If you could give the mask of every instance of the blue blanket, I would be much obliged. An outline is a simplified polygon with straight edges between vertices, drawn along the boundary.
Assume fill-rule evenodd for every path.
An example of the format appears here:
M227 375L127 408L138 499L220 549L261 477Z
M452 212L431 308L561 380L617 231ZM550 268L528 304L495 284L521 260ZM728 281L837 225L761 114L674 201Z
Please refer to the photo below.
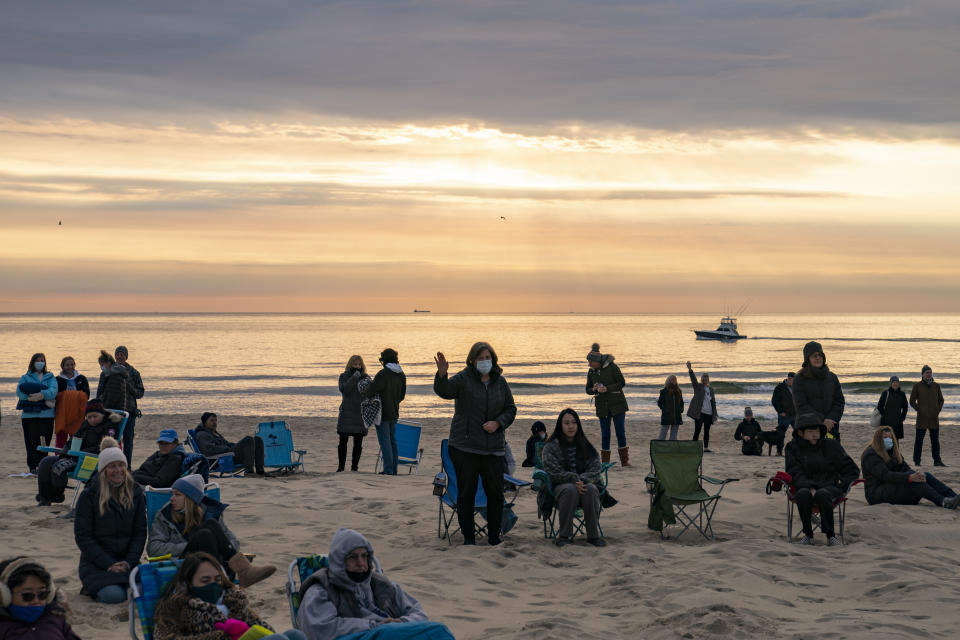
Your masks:
M36 402L20 399L15 409L28 413L38 413L49 408L43 400ZM18 385L19 392L29 395L43 391L44 387L41 383L33 382L25 382Z
M342 636L337 640L455 640L454 636L446 626L437 622L423 621L423 622L389 623L381 625L371 630Z

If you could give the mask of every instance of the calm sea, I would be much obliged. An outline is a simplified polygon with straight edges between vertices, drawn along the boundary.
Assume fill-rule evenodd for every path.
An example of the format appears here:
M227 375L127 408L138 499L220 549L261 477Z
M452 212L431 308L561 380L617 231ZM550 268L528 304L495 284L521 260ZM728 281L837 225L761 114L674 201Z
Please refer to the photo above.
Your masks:
M718 409L723 418L738 418L749 404L761 420L774 418L770 398L774 385L802 363L802 344L811 339L822 341L830 368L839 375L847 397L845 420L865 419L892 374L899 374L908 393L923 364L931 364L947 398L943 417L954 422L960 413L960 315L748 315L740 320L740 331L749 338L732 344L694 339L693 329L717 327L716 315L470 315L413 313L382 315L354 314L274 314L0 315L0 394L4 423L16 419L14 388L34 351L43 351L55 373L63 355L72 355L95 387L98 349L124 344L130 349L130 360L141 372L147 392L140 406L145 413L199 414L204 411L268 418L277 415L335 416L340 401L336 380L351 354L360 354L374 372L381 348L395 347L408 377L408 395L400 410L404 416L449 417L453 406L432 394L433 354L441 349L453 363L462 363L472 342L483 339L495 346L523 418L551 416L568 405L591 416L590 398L584 393L587 350L597 340L605 353L613 353L625 376L631 416L656 416L656 396L667 375L676 373L688 399L690 392L684 362L691 359L697 373L710 372L718 397Z

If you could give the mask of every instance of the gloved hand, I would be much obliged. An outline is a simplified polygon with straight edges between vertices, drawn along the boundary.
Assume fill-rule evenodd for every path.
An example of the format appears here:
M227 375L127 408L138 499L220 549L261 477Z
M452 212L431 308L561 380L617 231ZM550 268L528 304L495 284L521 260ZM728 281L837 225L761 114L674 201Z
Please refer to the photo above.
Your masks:
M35 392L37 393L30 394L27 399L32 402L38 402L43 401L43 394L40 392Z
M241 620L231 618L223 622L219 622L215 623L214 627L230 636L232 640L236 640L242 636L249 628L247 624Z

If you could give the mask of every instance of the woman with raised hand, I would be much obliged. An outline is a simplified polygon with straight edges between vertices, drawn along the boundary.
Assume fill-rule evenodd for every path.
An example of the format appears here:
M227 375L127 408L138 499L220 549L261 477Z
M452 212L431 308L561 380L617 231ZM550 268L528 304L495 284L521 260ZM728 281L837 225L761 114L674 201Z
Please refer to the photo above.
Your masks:
M46 367L46 356L42 353L34 353L31 358L26 371L19 380L16 391L18 399L17 409L21 411L21 420L26 451L28 473L36 474L39 463L47 454L37 451L38 446L48 446L53 436L55 413L55 401L58 390L56 378Z
M573 518L577 508L582 507L587 531L587 542L596 547L606 546L606 541L601 537L599 528L600 498L602 472L601 459L594 447L585 436L578 414L569 407L560 413L553 433L542 450L541 458L545 472L549 475L554 497L558 508L559 528L555 543L558 547L573 543Z
M503 376L496 353L490 344L478 341L471 347L466 360L466 368L448 378L449 363L442 352L438 352L435 358L437 369L434 382L434 391L439 397L456 400L449 438L449 451L456 475L459 489L457 515L465 545L475 545L474 504L478 481L482 481L488 502L488 543L497 546L501 541L503 509L503 458L505 454L505 431L514 421L517 410L510 388Z
M147 553L151 558L168 554L178 557L184 557L192 552L203 551L216 558L220 564L229 566L236 574L241 586L245 588L265 579L274 573L277 568L269 565L254 567L246 557L239 552L239 542L223 520L223 513L227 505L204 495L204 484L202 476L194 474L177 479L173 484L171 499L156 515L150 529Z
M348 441L352 435L353 441L351 460L351 471L358 471L358 464L361 456L363 439L368 432L363 420L361 408L363 397L358 386L362 380L370 380L363 360L360 355L353 355L348 360L345 371L340 374L338 384L342 398L337 421L337 432L339 437L338 454L338 464L337 473L345 470Z
M205 552L198 552L187 555L156 607L154 615L154 640L237 640L255 625L272 632L271 627L250 608L249 601L242 588L234 586L215 557ZM302 640L306 637L300 631L293 630L278 634L258 636L264 640Z
M940 507L955 509L960 505L960 496L930 473L912 470L906 463L899 448L899 442L891 426L882 426L875 430L870 445L864 450L861 460L865 497L870 505L885 503L907 505L917 505L921 499L926 499Z
M107 437L102 442L98 462L98 473L88 483L78 499L74 524L75 541L80 550L79 575L84 591L101 603L114 604L126 601L130 571L139 563L147 539L146 502L143 490L133 479L127 467L126 458L114 439Z
M0 561L0 640L81 640L66 621L66 601L61 591L56 587L50 574L45 567L35 560L23 556Z
M684 404L681 390L675 375L671 375L666 378L665 385L660 391L657 403L661 411L661 427L658 438L660 440L666 440L669 431L669 440L677 440L679 427L682 422L683 408Z
M611 457L610 442L611 438L610 427L612 420L615 430L621 467L630 467L629 458L629 448L627 444L625 429L625 417L628 407L624 392L625 380L619 368L614 362L614 356L610 354L601 354L599 343L594 343L587 357L589 368L586 385L586 393L593 396L596 412L601 428L601 462L609 462Z

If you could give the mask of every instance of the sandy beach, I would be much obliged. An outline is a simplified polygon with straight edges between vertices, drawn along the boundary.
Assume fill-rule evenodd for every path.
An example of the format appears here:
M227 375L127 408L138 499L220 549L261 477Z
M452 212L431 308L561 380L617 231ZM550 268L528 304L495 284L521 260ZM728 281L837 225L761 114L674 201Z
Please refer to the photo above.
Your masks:
M934 638L953 637L959 602L960 514L931 506L866 506L861 488L854 489L847 514L847 547L827 548L821 535L812 549L789 545L785 533L785 498L781 492L768 497L763 491L767 478L782 467L782 457L741 457L732 421L716 424L704 466L706 475L741 479L727 487L713 523L718 541L709 544L688 531L679 542L662 540L645 526L649 502L643 479L649 467L646 442L659 428L652 423L627 422L634 468L610 472L610 491L620 502L600 519L610 546L597 550L581 541L561 550L544 539L533 492L523 491L515 508L521 520L498 548L450 546L437 537L437 499L431 494L431 481L439 466L439 443L448 431L448 417L424 419L424 454L419 475L374 476L376 437L366 438L360 473L336 473L334 418L287 418L298 447L307 448L306 473L276 478L231 478L220 480L227 521L245 550L279 567L275 576L249 589L253 605L278 630L291 626L283 586L288 563L299 554L326 552L333 532L345 525L368 535L386 572L420 600L432 618L446 623L458 638ZM42 559L70 598L72 623L82 638L117 640L128 636L127 605L101 605L80 594L72 523L59 518L66 507L35 507L36 480L6 477L24 469L20 422L5 415L0 435L3 447L0 534L4 556L26 554ZM155 449L152 438L162 427L183 430L196 424L196 417L145 415L137 424L135 465ZM935 473L954 489L960 485L960 451L949 427L943 429L944 459L950 466ZM857 462L872 430L866 424L843 423L844 446ZM255 420L221 415L220 430L234 440L254 430ZM520 461L530 421L518 421L508 438ZM586 420L587 435L596 443L600 437L595 418ZM681 437L692 435L691 423L681 428ZM934 471L926 449L924 470ZM912 428L908 428L907 446L912 446ZM518 470L519 477L529 477L529 469Z

